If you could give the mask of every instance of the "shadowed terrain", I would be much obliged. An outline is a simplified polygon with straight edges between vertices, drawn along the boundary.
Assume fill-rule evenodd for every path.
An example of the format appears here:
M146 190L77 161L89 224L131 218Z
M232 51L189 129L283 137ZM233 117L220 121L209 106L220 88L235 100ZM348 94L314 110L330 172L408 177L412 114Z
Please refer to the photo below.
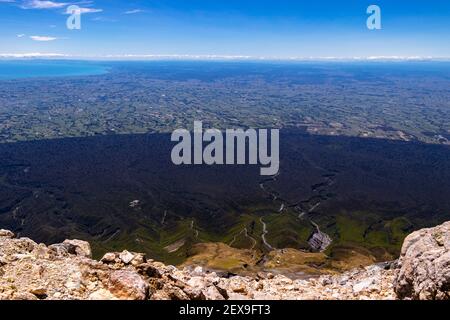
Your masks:
M268 179L259 175L259 166L174 166L170 160L171 141L168 134L116 135L0 144L0 226L43 242L55 243L70 237L92 241L96 257L107 251L126 249L146 252L149 256L171 263L180 263L199 251L198 243L222 242L238 249L253 249L256 261L269 251L263 240L263 222L266 226L265 240L275 249L289 248L316 251L310 240L317 227L333 240L325 249L326 263L333 262L337 268L339 262L358 255L381 261L396 256L405 235L418 228L435 225L450 218L450 154L448 146L374 139L310 135L298 130L281 131L280 144L281 167L279 176ZM224 268L240 264L223 260Z

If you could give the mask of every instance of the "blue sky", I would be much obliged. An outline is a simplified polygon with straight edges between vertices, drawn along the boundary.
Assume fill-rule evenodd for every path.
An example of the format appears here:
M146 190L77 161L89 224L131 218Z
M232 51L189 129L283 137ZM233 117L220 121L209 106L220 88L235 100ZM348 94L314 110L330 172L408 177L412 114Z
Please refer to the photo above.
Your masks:
M78 56L135 55L151 54L158 55L217 55L285 58L294 57L417 56L450 57L450 0L417 1L381 0L342 0L338 1L320 0L311 1L261 0L129 0L125 1L111 0L76 1L64 0L47 1L33 0L0 0L0 53L54 53ZM82 14L82 30L67 30L65 10L71 4L76 4L90 12ZM382 30L368 30L366 26L366 8L373 3L379 5L382 13Z

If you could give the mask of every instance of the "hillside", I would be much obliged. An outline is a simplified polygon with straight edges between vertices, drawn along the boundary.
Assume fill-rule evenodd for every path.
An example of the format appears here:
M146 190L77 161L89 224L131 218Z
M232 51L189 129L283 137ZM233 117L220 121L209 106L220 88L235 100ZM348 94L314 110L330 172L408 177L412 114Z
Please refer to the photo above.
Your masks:
M48 244L61 242L65 239L83 239L91 243L94 258L101 258L106 252L127 250L146 253L148 257L165 263L178 265L190 259L201 243L224 243L235 249L254 250L257 255L266 254L269 248L316 252L325 249L333 264L354 266L353 260L366 260L365 265L394 259L398 256L404 237L413 231L450 220L450 147L409 142L341 137L312 136L298 130L281 132L281 170L279 176L266 179L260 177L258 168L251 166L174 166L170 159L170 136L158 134L105 136L26 142L0 145L0 225L18 234ZM321 238L316 226L327 236Z
M91 259L91 249L89 243L79 240L67 240L62 243L48 246L37 243L27 238L16 238L12 231L0 230L0 299L55 300L84 299L96 300L131 299L135 300L196 299L224 300L261 299L425 299L450 299L450 221L438 227L416 231L408 236L403 244L400 258L396 261L352 270L341 274L327 275L306 279L293 280L287 277L270 273L260 273L245 277L206 271L200 267L180 269L147 259L143 254L124 251L120 253L106 253L100 261Z

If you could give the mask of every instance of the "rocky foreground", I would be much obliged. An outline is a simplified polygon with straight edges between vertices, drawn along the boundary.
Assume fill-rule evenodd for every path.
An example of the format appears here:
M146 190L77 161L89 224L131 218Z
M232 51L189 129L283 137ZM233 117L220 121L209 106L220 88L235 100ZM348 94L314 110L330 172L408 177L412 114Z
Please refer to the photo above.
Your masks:
M67 240L62 243L48 246L36 243L28 238L15 239L13 232L0 229L0 299L58 300L63 299L79 299L100 300L109 299L158 300L165 299L200 300L204 299L223 300L267 299L384 299L450 299L450 221L437 227L421 230L413 233L406 238L398 261L361 268L337 275L328 275L306 280L292 280L284 276L267 273L259 273L254 277L243 277L239 276L225 277L212 272L204 271L201 267L180 269L147 259L143 254L124 251L120 253L108 253L99 261L92 260L90 245L86 242L78 240Z

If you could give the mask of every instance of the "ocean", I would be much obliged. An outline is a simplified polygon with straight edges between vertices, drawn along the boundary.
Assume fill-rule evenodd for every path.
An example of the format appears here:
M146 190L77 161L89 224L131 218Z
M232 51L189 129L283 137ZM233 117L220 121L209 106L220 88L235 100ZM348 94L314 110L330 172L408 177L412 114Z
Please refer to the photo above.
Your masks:
M66 76L80 76L97 75L107 73L109 69L109 67L100 63L88 61L66 61L44 60L0 60L0 80L31 78L63 77Z

